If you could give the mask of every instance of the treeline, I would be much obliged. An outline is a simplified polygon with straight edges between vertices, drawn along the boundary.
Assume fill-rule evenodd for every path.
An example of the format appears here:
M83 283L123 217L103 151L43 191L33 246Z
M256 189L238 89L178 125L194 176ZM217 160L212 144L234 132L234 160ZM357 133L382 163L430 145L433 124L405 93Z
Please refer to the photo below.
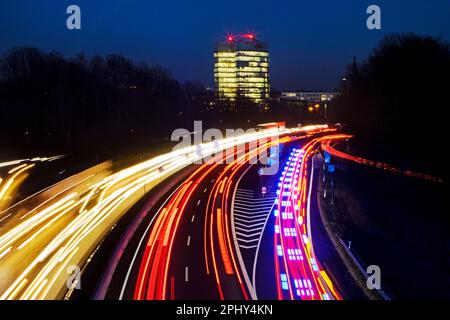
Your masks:
M175 128L193 128L193 120L203 120L204 129L211 127L222 129L254 127L258 123L273 121L287 121L291 125L304 122L308 115L305 108L290 107L272 100L269 109L244 99L232 104L214 99L214 90L209 90L200 83L192 81L180 84L165 67L135 63L120 55L97 56L89 58L81 54L73 58L67 58L56 52L46 53L31 47L13 48L0 58L0 160L18 156L31 156L56 153L94 153L108 156L109 151L113 152L133 144L150 149L168 139Z
M348 68L342 82L341 94L335 103L332 115L336 121L341 121L348 125L348 129L353 131L371 142L382 144L405 155L418 162L431 163L448 172L442 156L446 148L450 115L450 52L449 45L440 39L410 34L393 34L385 37L367 58L360 64L355 61Z
M174 79L168 70L160 66L150 66L146 64L136 64L128 59L119 55L97 56L89 58L82 55L69 59L56 52L45 53L35 48L15 48L6 53L0 60L0 132L1 154L13 149L24 149L41 153L53 150L71 152L79 148L108 147L129 141L145 138L156 138L166 136L175 128L188 125L198 116L207 104L210 98L204 86L195 82L180 83Z

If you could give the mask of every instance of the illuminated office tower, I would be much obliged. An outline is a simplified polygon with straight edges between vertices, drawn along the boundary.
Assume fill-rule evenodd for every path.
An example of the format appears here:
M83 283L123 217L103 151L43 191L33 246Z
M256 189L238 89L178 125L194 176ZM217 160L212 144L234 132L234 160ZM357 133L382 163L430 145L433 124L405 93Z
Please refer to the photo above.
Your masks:
M226 41L218 44L214 56L215 60L214 71L215 90L219 99L224 100L228 100L233 102L240 98L245 98L257 103L264 103L269 97L270 90L269 79L269 56L267 44L257 40L254 34L248 34L237 37L233 36L228 36Z

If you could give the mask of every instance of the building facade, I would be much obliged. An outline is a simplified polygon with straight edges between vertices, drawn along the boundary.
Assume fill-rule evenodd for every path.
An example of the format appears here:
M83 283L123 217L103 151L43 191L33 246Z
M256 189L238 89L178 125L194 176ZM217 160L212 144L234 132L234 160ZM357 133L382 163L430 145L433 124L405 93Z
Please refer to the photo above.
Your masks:
M267 43L260 42L253 34L249 34L237 37L228 36L226 41L218 44L214 53L214 78L216 95L221 100L227 100L233 102L240 98L247 99L256 103L263 103L267 101L270 93L269 72L269 56Z

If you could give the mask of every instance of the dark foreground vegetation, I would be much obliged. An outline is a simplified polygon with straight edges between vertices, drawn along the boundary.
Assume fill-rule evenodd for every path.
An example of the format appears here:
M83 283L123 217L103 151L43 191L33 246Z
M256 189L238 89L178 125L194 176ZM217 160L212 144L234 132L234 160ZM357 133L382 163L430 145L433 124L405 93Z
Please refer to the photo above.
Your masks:
M331 110L334 119L346 123L348 129L358 134L369 147L377 149L393 158L393 152L418 166L425 164L427 168L434 168L436 175L448 173L447 166L443 158L446 148L450 115L450 100L448 94L450 86L450 50L448 44L438 39L410 34L386 36L363 63L355 62L349 66L342 82L341 95L335 103L335 108Z
M337 168L334 178L334 203L325 200L329 222L333 225L335 233L347 244L351 241L351 250L364 269L373 264L381 268L381 285L392 299L449 299L450 295L448 290L450 283L450 258L448 254L450 247L450 218L448 214L450 208L447 198L450 190L448 185L404 176L335 159Z
M443 156L445 149L450 111L450 100L447 93L450 86L450 46L441 40L428 37L407 34L387 36L363 62L350 64L341 84L340 95L328 108L328 115L308 112L306 106L284 104L273 98L268 110L244 100L231 108L215 101L213 91L196 82L179 83L165 67L135 63L119 55L86 57L82 54L71 59L55 52L45 53L35 48L15 48L4 54L0 61L0 153L1 159L56 153L93 153L105 155L119 149L138 149L159 148L170 145L169 137L175 128L193 129L193 120L202 120L204 128L248 128L265 121L286 121L290 124L320 122L342 122L347 130L356 133L354 148L359 152L368 151L367 157L384 158L397 165L445 177L449 175Z

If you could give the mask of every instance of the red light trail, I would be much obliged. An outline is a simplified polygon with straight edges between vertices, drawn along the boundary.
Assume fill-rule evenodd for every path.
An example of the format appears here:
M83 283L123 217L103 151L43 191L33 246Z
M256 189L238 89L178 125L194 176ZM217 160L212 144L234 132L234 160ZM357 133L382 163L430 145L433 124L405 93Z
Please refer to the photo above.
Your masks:
M341 296L334 287L326 272L322 269L315 255L309 225L309 216L307 212L307 188L308 164L317 147L320 142L346 138L346 135L331 135L311 140L301 149L293 149L280 179L274 213L275 218L274 251L275 269L278 299L327 300L335 299L342 300Z
M231 188L234 182L234 177L244 165L248 164L250 159L257 156L260 151L269 148L274 145L287 142L292 139L288 137L277 140L267 142L239 157L225 168L216 180L212 191L208 200L207 211L211 214L207 214L205 219L204 244L206 269L208 273L210 269L209 262L211 260L215 276L219 293L221 299L225 298L221 284L218 259L215 256L215 248L216 238L218 242L224 270L226 275L231 275L235 274L243 295L244 299L248 300L248 294L243 283L241 275L237 265L232 245L229 227L229 210L228 206ZM213 228L214 216L214 212L216 212L217 228ZM209 234L209 242L206 240ZM208 215L210 222L208 226Z
M411 171L409 170L402 170L401 168L397 167L384 163L363 158L351 155L337 150L331 146L332 141L324 141L321 146L322 150L327 152L332 155L336 157L355 162L361 164L377 168L408 176L422 179L432 181L432 182L443 183L444 181L439 177L434 176ZM347 136L346 139L353 137L351 136Z
M214 163L218 158L222 158L222 154L202 165L188 178L171 198L162 211L151 231L147 245L141 263L134 293L134 299L163 300L167 299L168 277L168 272L172 254L172 248L180 220L184 213L186 207L197 187L218 165ZM292 138L283 138L281 139L267 142L239 157L231 163L227 165L216 180L208 201L205 222L205 258L208 275L210 271L208 255L212 264L220 298L225 299L221 285L219 269L224 269L226 276L235 276L241 288L244 298L249 298L241 277L232 248L229 226L228 200L234 176L243 165L247 164L249 159L257 155L261 150L266 149L275 144L286 142ZM169 296L172 300L176 294L171 286ZM234 154L226 154L227 158L234 157ZM217 259L216 254L220 253L221 259ZM218 244L219 248L218 252L214 248ZM175 282L171 276L171 284ZM209 234L209 242L206 240Z

